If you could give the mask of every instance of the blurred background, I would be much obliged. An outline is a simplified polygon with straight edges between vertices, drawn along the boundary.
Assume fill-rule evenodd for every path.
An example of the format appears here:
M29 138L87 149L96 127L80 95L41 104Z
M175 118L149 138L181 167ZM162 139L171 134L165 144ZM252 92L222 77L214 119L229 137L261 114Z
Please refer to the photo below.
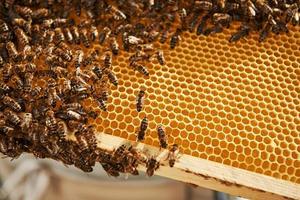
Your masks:
M136 177L132 176L127 177L123 176L116 178L110 177L103 171L101 166L97 165L92 173L87 174L73 167L67 167L60 163L48 159L42 160L38 160L28 155L24 155L15 160L11 160L0 155L3 159L0 159L0 200L55 200L59 199L70 200L81 200L85 199L92 200L137 200L141 199L146 200L223 200L240 199L242 198L233 197L226 194L217 192L164 178L157 176L149 178L142 174Z

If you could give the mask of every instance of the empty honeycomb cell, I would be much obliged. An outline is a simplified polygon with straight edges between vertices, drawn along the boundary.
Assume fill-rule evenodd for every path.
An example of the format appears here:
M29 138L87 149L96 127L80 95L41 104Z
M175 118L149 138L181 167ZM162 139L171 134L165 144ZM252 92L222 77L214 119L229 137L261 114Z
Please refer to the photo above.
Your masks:
M285 158L281 156L278 156L276 161L280 164L284 164L285 162ZM286 162L286 164L287 164L287 163Z
M191 150L187 148L185 149L184 149L183 153L186 154L191 154Z

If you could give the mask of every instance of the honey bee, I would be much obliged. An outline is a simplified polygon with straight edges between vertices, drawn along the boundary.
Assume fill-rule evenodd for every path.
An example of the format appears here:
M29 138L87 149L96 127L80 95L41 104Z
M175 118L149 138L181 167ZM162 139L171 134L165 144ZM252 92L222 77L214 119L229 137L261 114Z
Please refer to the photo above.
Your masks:
M18 14L26 19L30 19L33 13L33 11L28 7L16 5L14 7L15 10Z
M79 103L70 103L69 104L65 104L61 107L64 109L73 110L77 111L75 110L81 110L82 109L82 105Z
M168 29L166 29L162 31L161 34L159 42L163 44L167 41L169 31L168 33Z
M13 68L11 64L8 63L6 64L5 65L2 72L3 80L4 82L8 82L9 81L11 76L12 76L13 72Z
M140 90L137 96L136 103L136 107L138 112L140 112L142 109L144 101L145 92L144 90Z
M144 43L144 42L145 41L140 38L139 38L131 35L127 37L128 39L128 43L131 45L136 45Z
M124 144L120 146L115 150L114 150L113 154L112 159L114 162L120 162L126 157L128 153L128 149L126 145Z
M98 113L94 111L90 111L87 113L88 117L89 117L95 120L98 116Z
M161 51L157 51L157 59L160 64L163 65L165 64L165 59L164 58L163 51L159 50Z
M90 37L91 41L95 41L96 39L97 37L98 39L98 35L99 35L97 27L93 26L91 26L90 31Z
M168 144L167 143L167 138L164 130L162 126L163 125L159 125L157 129L158 135L159 140L161 148L167 148Z
M177 46L178 42L179 40L180 42L181 38L179 34L181 31L182 30L177 29L175 33L171 36L170 44L170 48L173 49Z
M51 31L47 31L45 36L44 43L45 41L45 45L47 45L51 43L52 43L53 39L54 41L55 32L54 32L50 30Z
M236 12L237 11L241 8L240 4L236 3L234 3L226 2L225 5L225 11L230 12Z
M154 50L154 48L152 44L144 44L143 45L139 45L135 48L139 51L137 52L153 52Z
M15 111L18 112L20 112L22 109L21 105L15 100L12 98L8 96L3 96L5 97L0 97L0 100L1 98L3 104Z
M148 126L148 121L147 117L144 117L142 121L141 120L140 131L139 129L137 140L139 141L143 141L145 136L146 131Z
M2 82L0 82L0 92L3 93L7 93L10 89L10 87L6 84Z
M196 33L198 35L199 35L204 33L204 29L207 23L207 20L211 17L209 16L211 15L207 14L202 17L200 22L197 28Z
M247 0L245 5L246 7L245 12L246 16L250 19L254 19L259 11L258 11L256 7L253 3L252 1L248 0ZM242 8L244 8L242 3L241 7L242 5Z
M91 165L86 161L82 158L85 156L80 155L78 160L77 158L74 163L74 166L78 168L87 173L89 173L93 171L93 169ZM86 156L87 156L87 154L83 154ZM79 153L82 154L82 152Z
M0 133L4 133L2 134L6 135L10 136L8 135L13 135L14 131L14 128L4 125L2 126L1 124L0 129ZM0 142L0 151L3 153L4 153L3 148L2 150L3 146L1 149L1 145L4 145ZM1 141L3 140L0 140Z
M89 147L91 150L95 150L97 147L97 138L96 138L93 130L88 131L85 135L85 137L89 146ZM90 126L89 129L91 129Z
M122 35L122 37L123 49L128 52L130 49L130 45L128 39L128 33L126 32L125 31Z
M229 14L219 13L215 13L213 16L213 22L215 25L219 24L223 26L228 28L229 27L232 20L231 16Z
M9 57L11 58L15 61L18 61L19 59L19 55L14 43L12 42L8 42L6 43L6 47Z
M77 121L72 120L68 120L67 123L68 128L72 131L75 131L80 129L81 127L82 129L82 123Z
M78 79L79 80L84 84L85 84L91 80L93 80L94 83L96 79L95 80L95 76L94 72L93 74L89 73L91 72L87 70L82 71L80 68L76 68L75 73L75 74Z
M79 145L79 149L81 153L86 152L89 148L88 144L84 137L84 132L82 132L86 130L78 130L75 132L75 136L77 141Z
M212 2L208 1L204 0L206 1L196 1L194 6L198 9L205 10L203 11L208 11L212 10L213 6Z
M255 3L256 7L263 13L267 15L269 15L273 13L273 12L272 8L268 5L266 1L262 0L256 0Z
M90 47L90 41L89 41L87 29L83 28L82 30L81 28L80 35L80 39L85 47L87 48Z
M204 30L203 34L206 36L212 34L214 34L219 33L223 31L223 29L221 25L218 24L214 26L206 29L207 30Z
M129 61L131 62L131 66L136 67L137 67L137 61L149 61L152 56L153 55L139 50L134 54L135 55L130 56Z
M111 164L105 163L101 163L101 164L103 168L109 176L118 177L120 175L118 171L114 169L114 168Z
M33 19L37 19L40 20L40 19L48 17L50 14L49 10L45 8L40 8L36 9L36 10L32 12L32 17Z
M74 161L77 156L77 155L74 150L74 146L76 146L72 143L76 143L75 142L63 139L62 139L57 142L57 143L59 147L58 153L56 155L56 159L60 161L65 165L73 165L75 163Z
M59 66L63 67L67 67L65 62L64 62L60 59L61 58L55 55L51 55L47 57L45 61L46 64L50 66L50 68L53 68ZM52 73L43 73L40 75L45 76L47 76L51 74ZM43 70L43 72L46 72L50 70L48 70Z
M114 6L110 5L108 5L110 6L106 9L111 12L114 18L114 19L119 20L125 20L127 18L125 14Z
M133 64L133 63L136 63L134 62L132 63L132 67L133 65L135 69L136 70L140 73L143 74L143 75L148 77L149 76L149 72L147 68L142 65L137 64Z
M109 100L108 99L109 94L108 91L107 92L106 90L101 93L101 98L105 101Z
M298 12L300 6L300 2L299 4L295 3L291 5L290 5L285 12L285 23L286 23L290 22L293 18Z
M107 27L104 27L102 31L99 35L99 43L102 45L107 37L107 35L110 35L111 34L111 30Z
M22 122L21 127L23 132L28 131L29 128L32 128L33 118L32 114L30 113L22 113L21 119L22 117Z
M120 25L119 24L113 32L113 34L117 36L119 34L125 30L124 26L125 25L121 24Z
M78 121L82 119L82 116L78 113L72 110L68 110L66 114L67 114L68 119L73 120L78 120Z
M110 43L110 47L112 52L114 55L118 55L119 51L119 46L115 37L111 37Z
M242 24L237 32L232 35L229 40L229 42L235 42L244 37L249 35L249 33L251 29L248 25Z
M295 26L299 25L299 20L300 22L299 18L300 20L300 12L296 12L293 17L292 20L292 25Z
M11 79L11 81L13 89L18 90L22 90L24 86L24 84L20 77L16 75L13 75Z
M30 34L31 32L32 42L34 44L35 44L39 43L42 39L43 38L45 37L46 32L42 30L39 24L33 24L31 27Z
M280 34L278 33L283 32L288 33L289 31L287 27L286 23L285 23L281 21L277 21L276 24L275 23L272 27L272 32L276 33L274 34Z
M178 13L180 17L181 23L185 23L185 20L187 16L187 12L185 8L183 8L179 10Z
M90 55L83 60L82 65L85 66L92 64L94 61L98 59L99 52L98 50L94 50L91 54L90 52Z
M9 30L9 28L6 22L2 20L0 20L0 33L8 32Z
M47 19L43 20L43 21L41 25L42 29L45 30L49 29L53 27L53 21L55 20L51 19Z
M178 152L179 152L179 149L177 144L173 144L170 149L169 151L168 158L167 158L169 161L169 166L172 167L174 166Z
M36 96L40 96L40 95L42 92L42 88L38 86L37 86L33 88L32 88L30 92L31 94L31 96L36 97Z
M107 75L109 80L114 86L118 86L118 80L115 74L111 71L109 71Z
M82 63L84 54L82 50L76 50L75 55L76 53L75 62L75 66L76 68L80 68L80 67Z
M45 114L45 123L46 127L48 127L50 133L55 133L57 130L57 120L56 120L54 111L50 110L48 110Z
M108 53L106 53L104 59L104 68L110 68L112 63L112 58L110 54Z
M72 58L69 52L65 49L64 50L60 48L56 48L54 52L54 53L62 58L66 61L70 62L72 59Z
M55 87L53 87L49 86L47 93L48 95L47 102L49 106L55 107L57 102L61 100L61 99L58 95Z
M24 76L24 90L26 91L30 91L32 86L33 74L28 72L29 73L25 73Z
M32 61L35 56L32 50L30 45L26 45L23 50L21 54L23 60Z
M107 111L105 100L102 98L97 98L97 100L99 104L100 109L104 111Z
M63 94L63 97L66 93L67 95L71 90L72 89L71 82L70 80L65 78L61 78L62 81L61 84L60 84L58 89L60 94Z
M31 23L22 18L14 18L13 20L13 24L18 26L24 29L24 30L27 34L31 34Z
M5 137L1 135L0 136L1 141L0 144L0 152L4 154L5 155L7 154L8 150L7 141L6 137ZM3 134L5 130L7 130L6 126L4 126L2 127L1 125L0 129L0 133L3 132Z
M154 158L150 158L149 160L148 158L146 165L147 169L146 172L149 177L153 176L154 175L154 171L158 169L160 165L160 163Z
M55 32L54 38L53 38L55 43L58 44L64 41L65 39L64 35L61 28L55 28L54 32Z
M12 36L13 37L11 32L10 31L8 32L0 33L0 42L3 43L7 42L12 40Z
M25 64L17 64L19 65L15 65L15 73L18 75L22 75L26 72L26 68Z
M70 44L74 43L73 42L73 36L69 28L67 27L63 29L63 31L66 41Z
M270 14L268 20L265 24L259 35L259 42L263 42L267 37L270 31L275 24L276 26L276 23L272 16Z
M74 40L76 44L80 44L81 38L80 40L80 35L77 27L76 26L72 26L70 29Z
M100 67L98 66L94 66L92 69L92 70L99 79L101 79L103 75L103 73Z
M65 18L55 18L53 21L53 28L61 27L62 26L66 26L64 25L68 24L69 20Z
M146 38L148 39L148 42L152 42L155 41L159 36L160 34L161 33L155 30L151 30L153 31L148 32L148 34L146 34Z
M78 95L83 94L87 94L88 90L89 90L89 86L83 79L78 76L74 77L72 77L71 80L71 84L72 92L74 92L74 94Z
M9 110L5 110L7 111L4 111L4 115L5 114L8 121L12 123L12 124L16 126L20 125L21 121L20 117L15 113Z

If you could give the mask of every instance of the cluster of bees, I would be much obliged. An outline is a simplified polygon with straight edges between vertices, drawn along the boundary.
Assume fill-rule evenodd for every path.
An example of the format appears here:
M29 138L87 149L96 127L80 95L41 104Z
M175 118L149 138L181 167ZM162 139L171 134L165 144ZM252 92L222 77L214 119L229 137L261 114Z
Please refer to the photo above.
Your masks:
M137 167L142 163L147 166L147 173L150 177L159 166L159 162L155 159L144 156L133 147L128 148L122 145L113 152L108 152L98 148L94 127L88 123L97 117L99 113L83 107L85 99L91 99L97 102L101 112L107 112L106 103L109 97L109 84L118 87L118 80L112 69L113 57L117 56L121 49L131 53L128 62L130 67L146 77L150 75L145 64L156 58L161 65L165 63L162 51L154 49L150 41L155 41L147 29L140 24L132 25L128 22L128 13L124 14L113 4L102 1L63 1L5 1L0 3L0 127L0 152L12 158L17 158L24 152L31 153L38 158L51 158L62 162L66 165L72 165L86 172L91 172L95 163L100 162L109 175L116 176L122 173L138 174ZM142 111L145 91L141 91L137 98L137 110ZM141 132L145 135L148 124L147 117L142 121ZM165 135L162 128L159 135ZM139 142L144 139L139 134ZM143 35L135 34L143 31ZM79 19L84 15L84 20ZM169 160L175 159L174 155Z
M164 52L153 47L153 42L169 43L170 49L174 49L180 40L182 31L190 31L206 35L221 32L225 27L229 27L232 21L241 21L241 26L238 31L231 36L230 43L246 36L253 30L260 32L259 40L263 41L271 31L277 34L288 31L287 25L290 21L294 25L299 25L299 2L278 0L265 1L261 0L245 0L241 1L229 0L198 0L192 1L170 0L135 0L131 1L81 0L5 0L0 2L0 152L12 158L16 158L24 152L32 153L38 158L51 158L62 162L67 165L73 165L86 172L91 172L95 163L100 162L109 175L116 176L122 173L138 174L137 167L141 164L146 166L148 176L152 176L160 165L160 160L152 156L148 157L137 151L135 147L122 145L112 152L108 152L98 148L94 128L89 122L98 117L98 113L82 106L85 99L91 99L99 104L99 112L107 112L106 103L109 97L109 85L118 86L118 79L113 70L113 59L122 51L127 51L130 55L128 62L128 66L146 78L150 75L147 65L155 59L161 65L165 65ZM167 159L172 168L175 163L179 148L176 144L168 145L167 136L162 125L157 125L157 133L161 148L169 150ZM144 117L137 133L137 141L142 142L146 136L148 124L148 118ZM136 108L139 113L142 109L146 90L140 90L136 100Z

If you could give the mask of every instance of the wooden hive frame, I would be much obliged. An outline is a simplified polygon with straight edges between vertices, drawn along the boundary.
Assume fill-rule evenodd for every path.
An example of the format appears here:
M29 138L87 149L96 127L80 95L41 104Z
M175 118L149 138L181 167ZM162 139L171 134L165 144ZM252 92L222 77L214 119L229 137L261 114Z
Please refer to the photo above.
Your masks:
M300 186L290 182L259 174L236 168L199 158L197 158L187 155L180 155L174 167L170 169L162 157L162 163L159 169L154 173L157 175L169 178L190 184L197 187L198 186L231 194L248 198L253 199L300 199ZM97 138L99 142L99 147L108 151L112 151L123 143L130 143L140 151L153 155L159 155L165 153L159 148L139 143L140 144L118 137L109 135L102 133L98 133ZM140 166L139 170L144 171L146 170L145 166Z
M203 187L253 199L300 199L299 167L299 154L297 130L299 130L298 119L287 117L287 121L293 119L289 127L276 129L277 135L271 130L279 124L285 126L285 120L281 121L282 115L277 115L277 109L283 109L284 104L275 102L279 99L291 100L288 96L284 97L278 91L286 94L286 88L292 88L288 93L293 95L295 106L290 106L291 110L284 113L296 116L299 111L299 100L297 94L299 81L295 76L299 71L299 54L296 50L295 44L299 41L299 27L292 27L288 36L284 35L277 36L277 40L273 37L261 45L257 41L257 35L248 37L246 42L231 44L227 40L237 27L206 38L202 36L198 37L194 34L184 33L183 40L175 50L168 53L166 57L167 66L159 67L154 64L150 69L150 80L144 80L143 77L133 78L135 74L131 70L126 68L126 61L122 58L117 60L114 69L122 81L117 89L113 87L112 92L113 99L108 102L108 113L103 112L99 115L109 118L102 120L97 119L94 123L97 127L99 143L100 147L109 150L114 150L121 144L129 142L139 150L153 156L163 157L164 151L160 150L156 131L157 124L164 124L171 144L176 143L182 144L181 155L174 167L170 168L164 160L162 165L154 174ZM217 107L213 104L226 96L226 92L235 94L236 96L229 94L234 100L241 101L240 95L255 99L256 92L265 96L259 96L255 104L259 106L255 108L251 105L231 110L220 106L223 113L238 112L244 116L244 120L239 116L227 124L215 131L213 125L216 120L219 124L218 113L210 105ZM219 158L216 152L206 150L214 145L212 140L220 140L215 147L229 150L239 158L237 146L241 147L242 158L251 157L243 148L247 148L262 153L257 156L258 164L253 164L254 157L248 167L243 160L236 165L232 162L226 163L226 155ZM151 117L145 143L136 143L136 131L143 116ZM135 110L135 98L140 86L134 85L134 81L147 88L144 111L137 114ZM229 146L222 147L222 142L227 143L226 139L227 135L239 138L236 144L234 138L231 144L236 148ZM244 86L238 85L248 76L258 82L253 86L246 80ZM189 136L194 134L199 145L192 148ZM190 117L188 109L194 109L205 114ZM260 116L272 111L269 122L264 121ZM224 71L232 80L228 82L219 79L228 77L217 74ZM254 125L247 134L242 133L244 128ZM230 123L241 125L233 132ZM199 128L189 129L187 120ZM220 84L209 91L211 82ZM253 109L259 118L253 116L248 108ZM204 117L214 114L216 118L210 118L211 122ZM270 82L282 88L268 87ZM158 45L167 52L168 45ZM284 163L285 159L292 160L293 164ZM277 137L286 138L278 144ZM280 148L288 145L292 149L286 150ZM249 118L253 118L251 125L247 125ZM265 169L261 161L269 163ZM268 93L266 89L271 90L275 88L275 92ZM177 90L185 94L176 96ZM263 124L271 122L271 128ZM276 71L279 77L271 75ZM218 94L219 87L224 91ZM262 126L268 127L260 132ZM241 87L247 91L238 91ZM145 166L139 169L145 172ZM296 84L288 87L289 83ZM173 86L175 90L168 90ZM203 98L203 102L196 100ZM238 122L245 120L245 124ZM221 139L217 135L224 135ZM199 142L198 135L202 138ZM243 77L239 77L240 71ZM263 86L263 90L257 89ZM270 104L264 104L266 100ZM206 128L212 124L212 128ZM202 128L210 131L205 132ZM291 150L289 154L284 153ZM278 107L273 111L274 106ZM201 89L202 85L206 89ZM225 65L225 69L221 68ZM200 75L196 75L198 71ZM124 131L121 127L125 127Z

